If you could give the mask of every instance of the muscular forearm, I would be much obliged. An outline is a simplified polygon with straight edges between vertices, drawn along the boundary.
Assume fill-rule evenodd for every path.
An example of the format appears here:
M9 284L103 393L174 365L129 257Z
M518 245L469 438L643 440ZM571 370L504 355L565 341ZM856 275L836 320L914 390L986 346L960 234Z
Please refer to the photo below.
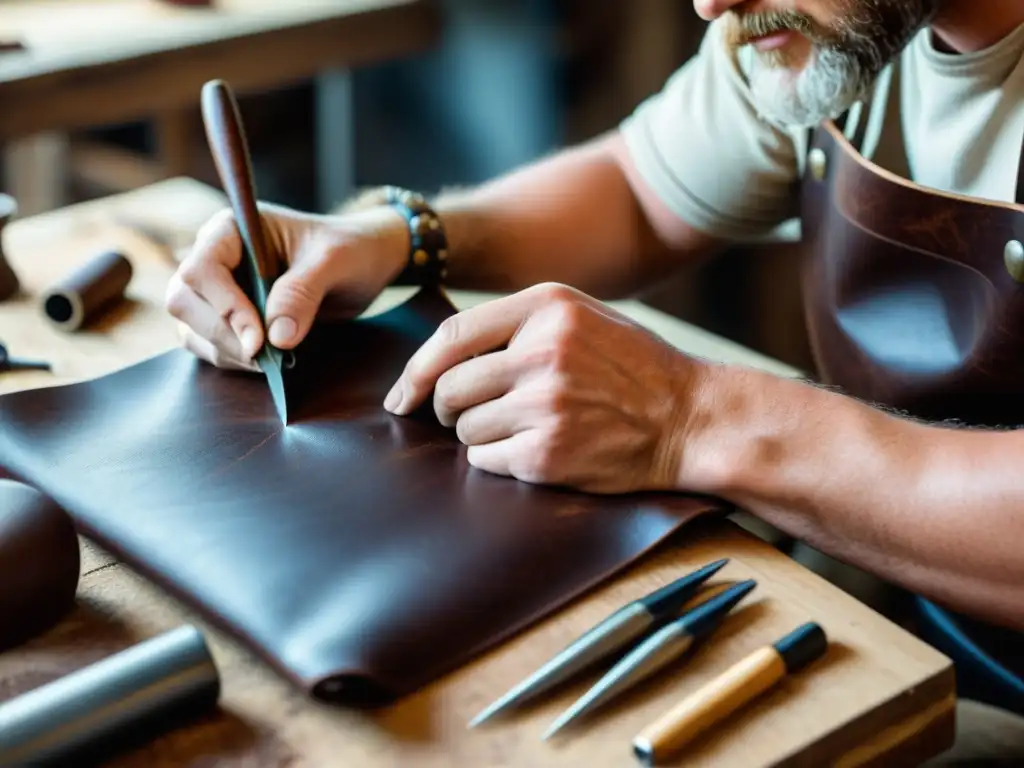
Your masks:
M562 282L604 299L630 292L663 276L682 260L704 255L715 245L711 239L686 226L666 212L632 172L619 134L609 134L585 145L556 154L474 189L445 192L433 203L443 219L450 243L448 282L452 287L510 292L541 282Z
M1024 628L1024 561L1019 544L1024 538L1024 486L1018 470L1024 459L1024 431L984 431L939 427L906 420L830 391L752 371L720 368L711 373L702 400L703 425L690 437L692 466L683 471L683 481L699 490L720 495L814 547L924 596L990 622Z

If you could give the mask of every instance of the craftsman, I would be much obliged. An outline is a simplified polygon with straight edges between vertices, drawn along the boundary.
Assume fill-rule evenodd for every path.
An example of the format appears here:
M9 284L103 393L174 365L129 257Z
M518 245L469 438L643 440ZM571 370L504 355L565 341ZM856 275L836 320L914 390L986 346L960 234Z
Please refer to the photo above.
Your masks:
M291 265L269 296L268 339L286 350L300 342L319 313L358 313L415 261L430 260L448 286L509 294L453 317L413 357L383 406L401 417L430 398L440 420L456 429L474 466L528 482L560 484L601 493L668 489L721 496L787 534L916 596L937 621L968 621L1003 645L1003 667L970 673L978 658L967 641L942 647L957 660L962 692L1024 713L1019 645L1024 635L1024 436L1013 408L998 425L939 421L886 402L871 402L840 378L827 387L689 357L595 300L627 295L734 241L764 237L801 214L801 183L807 167L808 134L827 121L853 121L857 109L872 159L926 189L959 194L969 201L1015 202L1024 132L1024 3L1001 0L694 0L697 13L711 23L699 53L613 132L472 189L446 191L431 199L423 220L440 217L429 247L410 249L410 224L383 191L366 192L334 216L313 215L266 205L267 230ZM263 340L262 325L230 274L240 257L240 240L227 213L209 221L168 291L168 310L183 323L185 346L215 366L247 368ZM898 390L900 367L885 360L943 355L913 325L913 313L871 337L894 346L873 362ZM1009 407L1020 394L1024 330L1011 329L1007 342L1018 347L971 376L996 377ZM1009 715L987 748L1014 761L1024 756L1024 723ZM856 339L864 313L844 317L844 344ZM970 742L965 715L955 753ZM842 255L870 263L868 248Z

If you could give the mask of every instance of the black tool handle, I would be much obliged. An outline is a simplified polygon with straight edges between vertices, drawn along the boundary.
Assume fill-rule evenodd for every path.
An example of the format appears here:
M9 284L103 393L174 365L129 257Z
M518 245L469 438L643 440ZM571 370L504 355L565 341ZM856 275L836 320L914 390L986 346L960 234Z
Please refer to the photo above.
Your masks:
M219 675L202 634L193 626L185 626L153 638L8 701L0 704L0 766L78 765L101 758L107 759L121 750L137 747L141 737L150 737L188 719L206 714L216 703L220 694Z
M256 265L260 282L267 284L276 277L276 263L268 250L257 203L257 196L247 140L234 94L226 82L218 79L207 82L201 91L201 108L207 140L224 190L230 201L240 233Z

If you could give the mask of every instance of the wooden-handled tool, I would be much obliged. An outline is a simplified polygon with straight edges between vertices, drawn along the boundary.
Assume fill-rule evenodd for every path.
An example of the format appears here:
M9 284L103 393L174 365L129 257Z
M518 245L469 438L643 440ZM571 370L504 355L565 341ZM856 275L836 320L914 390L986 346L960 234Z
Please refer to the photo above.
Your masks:
M687 697L635 738L633 744L634 753L643 764L651 766L669 758L694 738L779 683L783 679L805 667L824 654L828 645L825 633L817 623L807 623L774 644L756 651Z
M279 273L279 261L276 254L269 249L258 207L258 201L248 146L236 100L228 84L222 80L213 80L204 85L201 96L201 107L206 135L223 188L230 201L243 244L243 261L249 265L247 292L265 325L267 296ZM276 407L283 423L287 424L287 403L282 370L295 362L291 353L284 354L266 340L256 359L266 375Z
M202 114L207 138L220 179L234 211L237 226L263 281L277 278L275 263L268 251L259 213L254 179L248 146L236 100L228 84L222 80L213 80L204 85L201 97Z

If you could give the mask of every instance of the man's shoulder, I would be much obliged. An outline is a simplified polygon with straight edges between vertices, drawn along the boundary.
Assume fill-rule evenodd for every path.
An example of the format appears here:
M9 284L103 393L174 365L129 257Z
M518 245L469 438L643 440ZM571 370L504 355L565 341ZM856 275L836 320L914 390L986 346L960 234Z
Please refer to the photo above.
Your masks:
M621 125L633 161L642 176L674 211L696 228L724 236L755 236L770 230L796 211L795 184L799 176L807 132L793 131L771 123L759 110L750 85L750 58L728 43L726 22L719 20L710 23L696 52L670 75L663 88L643 102Z

